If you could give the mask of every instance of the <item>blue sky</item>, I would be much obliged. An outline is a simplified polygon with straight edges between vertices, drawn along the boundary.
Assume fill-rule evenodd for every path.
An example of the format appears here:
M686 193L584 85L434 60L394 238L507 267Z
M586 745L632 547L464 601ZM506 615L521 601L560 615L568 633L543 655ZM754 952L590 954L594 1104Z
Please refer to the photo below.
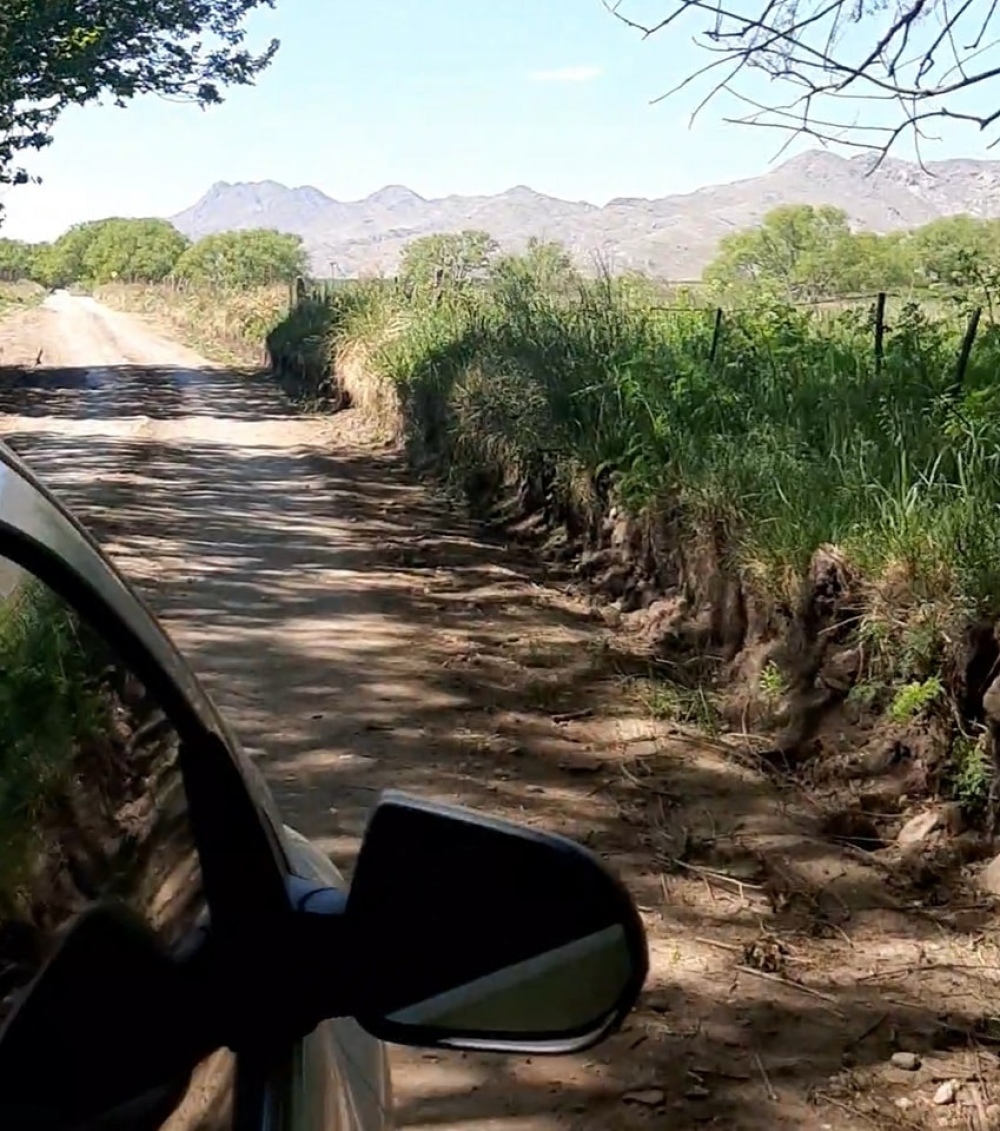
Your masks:
M388 183L403 183L426 196L496 192L520 183L560 197L603 203L614 196L658 196L763 173L782 142L775 133L721 123L722 109L710 107L690 126L695 92L652 106L650 102L691 69L700 58L685 36L644 41L608 14L600 0L277 0L276 10L256 12L248 24L253 42L282 39L279 56L255 87L231 92L225 105L206 112L147 96L123 109L93 106L68 111L55 130L55 143L28 164L45 182L4 193L7 212L3 235L33 239L52 238L73 222L110 215L169 215L193 203L213 182L272 179L288 184L312 184L341 200L361 197ZM971 130L925 150L926 157L987 155ZM662 10L661 0L631 0L629 11L640 17Z

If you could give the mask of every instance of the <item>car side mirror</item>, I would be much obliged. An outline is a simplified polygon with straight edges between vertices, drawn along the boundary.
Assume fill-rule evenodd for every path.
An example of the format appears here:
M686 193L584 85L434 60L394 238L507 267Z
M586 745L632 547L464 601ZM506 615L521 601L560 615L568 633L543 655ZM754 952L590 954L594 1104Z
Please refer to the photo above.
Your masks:
M629 893L596 857L570 840L464 811L388 792L374 810L365 835L345 911L346 926L358 964L359 990L357 1020L372 1035L392 1043L508 1052L573 1053L599 1042L618 1026L635 1003L649 969L645 931Z

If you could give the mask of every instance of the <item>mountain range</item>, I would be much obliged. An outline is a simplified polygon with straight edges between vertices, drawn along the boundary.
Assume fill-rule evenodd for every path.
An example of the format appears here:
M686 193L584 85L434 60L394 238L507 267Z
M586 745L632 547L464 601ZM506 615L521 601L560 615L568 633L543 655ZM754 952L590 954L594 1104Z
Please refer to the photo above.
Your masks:
M469 229L486 229L505 250L519 251L531 236L563 242L583 269L606 265L614 271L639 270L671 280L696 279L726 234L756 225L767 212L781 204L827 204L845 209L853 227L881 232L914 227L946 215L1000 216L1000 161L957 159L918 165L890 157L875 169L870 155L845 158L821 149L798 155L761 176L654 199L618 197L603 206L551 197L522 185L493 196L450 196L428 200L403 185L390 185L359 201L342 202L310 186L290 188L272 181L214 185L199 202L170 219L179 230L194 240L216 232L264 227L301 235L316 276L393 273L405 243L423 235Z

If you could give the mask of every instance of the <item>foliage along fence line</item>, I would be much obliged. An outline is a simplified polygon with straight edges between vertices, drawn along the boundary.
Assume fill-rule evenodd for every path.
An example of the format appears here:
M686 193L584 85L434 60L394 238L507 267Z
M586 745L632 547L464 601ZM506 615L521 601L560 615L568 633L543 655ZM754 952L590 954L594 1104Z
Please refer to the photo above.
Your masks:
M885 345L887 292L879 292L870 296L848 296L835 300L798 301L788 304L795 308L808 308L821 311L829 308L831 302L835 302L840 310L859 305L867 299L874 299L871 310L873 356L876 373L881 371L885 353ZM978 306L969 311L965 330L956 359L955 381L959 386L964 378L983 312L983 308ZM710 362L714 362L723 336L726 311L722 306L712 309L713 327L708 357ZM660 307L661 310L682 310L682 307ZM737 313L745 313L748 308L737 309Z
M871 310L872 348L876 371L881 369L884 353L888 299L893 298L920 308L920 296L910 292L895 292L879 291L863 294L848 294L830 297L792 300L784 299L783 304L793 308L835 314L850 308L865 308ZM707 360L714 362L723 339L727 315L745 314L757 310L760 306L728 306L688 303L666 305L646 302L646 310L668 313L688 313L693 309L703 309L712 320L712 330ZM290 312L307 301L325 303L334 292L359 283L351 279L307 279L300 275L288 288L288 307ZM966 327L956 359L955 382L961 384L984 311L982 306L974 306L966 311ZM405 291L405 281L396 276L379 281L401 294ZM664 287L691 287L691 281L663 282ZM488 278L477 283L483 291L488 291L491 284ZM445 290L439 284L434 297L440 302ZM180 281L180 288L185 289L188 285Z
M568 289L540 283L530 257L494 274L488 285L450 281L442 287L366 282L309 290L267 338L271 357L313 392L342 393L385 417L419 463L432 466L479 504L518 499L517 514L541 513L545 529L562 528L577 561L601 577L626 613L680 587L691 605L724 601L708 619L720 635L705 646L734 655L753 638L771 641L773 659L789 689L804 677L786 644L790 630L806 634L800 614L820 556L835 551L839 612L820 643L849 649L854 663L845 693L875 716L920 727L941 719L954 755L939 764L945 778L987 758L981 680L999 656L992 627L1000 614L1000 330L977 309L904 303L889 320L886 297L834 312L763 298L740 309L706 305L663 310L656 293L646 303L627 280L574 280ZM975 771L976 789L965 788L970 807L984 803L988 772Z

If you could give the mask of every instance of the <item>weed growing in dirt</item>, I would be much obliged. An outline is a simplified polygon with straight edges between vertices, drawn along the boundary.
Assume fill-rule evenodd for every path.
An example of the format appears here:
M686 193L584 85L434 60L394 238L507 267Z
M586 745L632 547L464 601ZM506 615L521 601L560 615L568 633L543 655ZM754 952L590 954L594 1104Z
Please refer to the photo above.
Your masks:
M871 678L858 681L850 690L847 697L848 701L856 704L866 709L873 709L879 701L883 700L888 690L887 685L880 680Z
M960 736L953 745L950 762L951 774L949 783L951 795L961 806L964 813L974 821L986 814L993 778L992 762L989 755L986 734L976 737Z
M889 707L889 715L893 722L902 723L912 721L924 713L943 694L943 686L940 679L935 676L922 681L915 681L907 684L898 689Z
M720 728L720 717L717 707L709 693L701 686L689 687L666 680L641 680L634 683L634 689L645 709L652 718L662 721L694 726L710 734L717 734Z
M761 673L759 683L760 692L766 701L771 704L777 703L787 690L786 681L777 665L772 660L765 667Z

